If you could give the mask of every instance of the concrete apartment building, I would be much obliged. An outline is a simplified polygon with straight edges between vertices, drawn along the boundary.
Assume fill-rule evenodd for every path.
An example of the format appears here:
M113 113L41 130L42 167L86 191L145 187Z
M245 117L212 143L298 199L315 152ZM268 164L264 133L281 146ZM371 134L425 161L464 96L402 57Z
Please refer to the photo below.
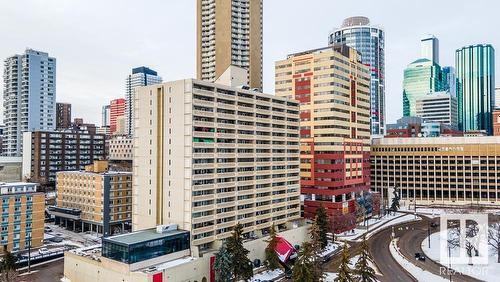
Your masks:
M113 136L109 141L109 150L108 159L111 161L133 161L133 139L129 137L125 136Z
M105 158L105 135L101 134L92 134L87 131L71 130L66 130L62 131L46 131L24 132L25 150L23 154L23 178L39 183L43 186L50 185L54 185L56 178L56 172L61 171L66 171L83 170L85 166L91 164L96 160L101 160Z
M275 87L277 96L295 99L300 102L300 124L301 162L300 166L301 186L301 193L304 200L304 217L312 219L318 206L323 205L331 216L352 213L355 207L355 195L369 190L370 116L370 73L368 68L361 63L359 53L346 45L335 45L328 47L289 55L285 60L277 61L275 65L276 77Z
M67 129L71 127L72 121L71 104L67 103L56 103L56 129Z
M134 178L133 231L173 223L190 232L192 245L201 250L216 248L216 242L229 236L234 225L238 222L244 226L244 232L247 237L263 235L273 223L281 230L288 227L289 223L300 218L299 179L299 107L297 102L289 99L228 86L191 79L187 79L153 86L140 88L136 97L136 115L134 143Z
M158 76L157 72L149 68L143 66L141 67L133 68L132 73L128 75L125 81L125 91L126 107L125 114L126 118L125 133L126 135L133 136L134 126L133 122L134 112L134 94L137 87L152 85L157 84L162 82L162 78Z
M248 81L251 88L263 89L263 0L197 0L197 78L203 80L214 82L225 72L231 64L248 70Z
M56 58L50 57L47 53L31 49L27 49L23 54L12 56L4 60L4 73L3 77L4 81L3 102L3 122L5 126L4 133L4 150L3 154L7 156L21 156L23 143L23 132L38 130L54 130L56 126Z
M57 207L50 209L50 213L56 216L56 223L74 230L83 232L88 231L97 232L107 236L131 229L132 209L132 172L124 172L108 171L108 165L107 161L97 161L92 165L87 166L84 171L73 171L57 172L57 179L56 183L57 191Z
M44 234L45 204L45 195L36 191L37 184L33 183L14 182L10 183L1 182L0 185L0 195L2 202L2 225L0 243L3 247L2 251L15 251L24 250L31 240L31 247L35 248L43 245Z
M108 158L109 162L110 170L117 171L132 171L133 155L133 138L129 136L124 135L122 136L116 135L106 141L110 144L108 144Z
M457 99L448 92L441 91L443 92L438 92L430 93L427 95L416 100L416 116L422 118L427 121L432 122L444 123L454 129L458 129L458 110Z
M420 205L429 205L433 204L452 205L479 204L485 206L500 203L500 137L442 137L440 138L392 138L374 139L371 148L371 171L372 189L381 193L386 202L392 197L392 189L396 187L400 189L402 199L407 205L415 202Z

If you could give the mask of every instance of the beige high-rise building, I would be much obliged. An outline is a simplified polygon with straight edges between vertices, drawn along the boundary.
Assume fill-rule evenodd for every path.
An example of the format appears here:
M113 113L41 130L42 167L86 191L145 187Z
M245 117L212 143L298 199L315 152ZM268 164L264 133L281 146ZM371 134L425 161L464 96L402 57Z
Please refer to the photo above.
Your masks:
M313 218L317 208L321 205L327 209L328 214L334 218L342 214L355 213L355 196L369 190L370 180L369 176L370 128L370 77L369 68L362 64L360 55L356 50L345 45L334 45L329 47L306 51L290 55L284 60L276 61L276 95L295 99L300 102L301 172L301 192L304 198L304 217ZM341 233L346 230L334 230Z
M133 172L133 231L171 223L191 232L191 244L201 250L217 247L213 243L230 235L233 226L238 222L244 226L245 237L260 236L267 233L273 223L281 230L291 227L291 222L300 218L299 163L299 106L297 102L286 98L193 79L188 79L140 88L136 100Z
M249 86L253 88L263 89L263 49L262 45L263 33L263 0L197 0L197 78L203 80L214 82L223 74L231 64L248 70Z

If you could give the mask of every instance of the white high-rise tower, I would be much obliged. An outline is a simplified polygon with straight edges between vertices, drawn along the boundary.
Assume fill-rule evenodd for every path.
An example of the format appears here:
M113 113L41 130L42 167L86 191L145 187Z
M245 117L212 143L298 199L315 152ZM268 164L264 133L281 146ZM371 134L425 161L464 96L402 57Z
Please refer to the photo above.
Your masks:
M152 85L157 84L162 82L162 78L158 76L156 71L143 66L132 69L132 74L128 75L126 79L126 111L125 115L126 119L126 131L127 135L132 136L134 132L134 92L137 87Z
M48 53L38 51L27 48L24 54L11 56L4 61L4 78L3 100L4 106L3 121L5 126L4 135L4 154L8 156L20 156L22 153L22 140L23 132L39 130L54 130L56 126L56 59L48 56Z

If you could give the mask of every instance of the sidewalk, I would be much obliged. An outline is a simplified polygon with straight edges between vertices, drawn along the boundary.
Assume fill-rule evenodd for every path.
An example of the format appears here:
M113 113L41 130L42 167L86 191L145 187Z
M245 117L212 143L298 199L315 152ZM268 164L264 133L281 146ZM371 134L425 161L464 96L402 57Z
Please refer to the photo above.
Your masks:
M415 216L410 214L402 213L397 213L396 217L392 215L387 215L383 218L379 220L373 218L374 223L370 225L366 228L360 228L359 229L360 225L354 229L355 234L339 235L336 236L338 240L351 241L360 242L363 236L367 235L366 236L367 240L369 238L378 231L382 228L385 227L421 219L419 216L415 220Z

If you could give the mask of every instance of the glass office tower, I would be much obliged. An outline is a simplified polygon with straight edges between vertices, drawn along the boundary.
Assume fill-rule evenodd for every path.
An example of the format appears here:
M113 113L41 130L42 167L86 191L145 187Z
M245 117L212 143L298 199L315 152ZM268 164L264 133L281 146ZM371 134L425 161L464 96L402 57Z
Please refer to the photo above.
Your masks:
M443 88L443 75L440 66L428 59L419 59L408 65L404 72L403 89L403 116L416 116L416 101L421 98L425 97L429 93L441 91Z
M477 44L463 47L457 50L455 56L457 83L457 94L459 122L459 129L464 131L479 130L483 130L491 135L492 131L492 117L491 112L494 104L495 78L494 48L489 44Z
M329 36L329 44L344 44L355 49L361 53L361 60L363 64L369 66L371 75L370 91L371 115L371 135L383 135L385 132L385 44L385 34L382 28L371 25L368 18L359 16L345 19L341 27L333 31Z

